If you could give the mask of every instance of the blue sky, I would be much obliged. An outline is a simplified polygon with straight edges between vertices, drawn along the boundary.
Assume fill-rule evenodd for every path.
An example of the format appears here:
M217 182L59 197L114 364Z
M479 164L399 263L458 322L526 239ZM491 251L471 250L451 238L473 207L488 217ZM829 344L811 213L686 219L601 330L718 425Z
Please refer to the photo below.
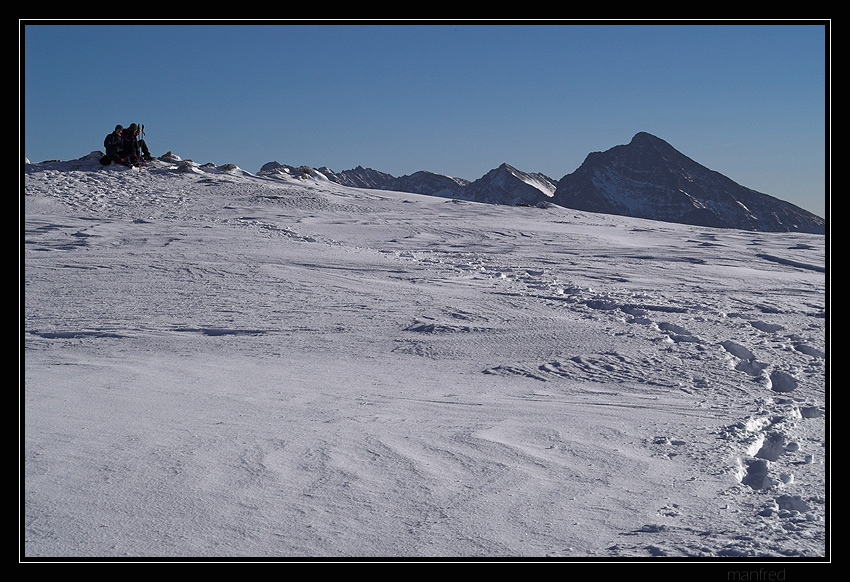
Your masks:
M103 148L103 138L116 124L145 123L147 141L154 156L170 151L197 162L232 163L254 173L268 161L344 170L361 165L400 176L423 169L473 180L505 162L527 172L541 172L556 180L575 170L589 153L628 143L639 130L653 133L690 158L748 187L784 199L824 216L826 203L827 117L827 31L824 23L763 23L605 24L396 23L386 24L161 22L102 24L28 21L23 28L23 154L33 161L74 159Z

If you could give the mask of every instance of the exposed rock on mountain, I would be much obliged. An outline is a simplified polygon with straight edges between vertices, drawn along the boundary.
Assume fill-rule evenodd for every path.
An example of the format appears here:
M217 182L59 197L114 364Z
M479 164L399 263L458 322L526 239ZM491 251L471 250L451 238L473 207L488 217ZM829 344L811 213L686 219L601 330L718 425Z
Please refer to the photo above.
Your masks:
M396 178L387 184L385 188L389 190L431 195L452 198L462 198L465 187L469 184L468 180L448 176L427 171L420 171L412 174Z
M572 209L702 226L769 232L788 232L825 233L826 223L824 219L793 204L740 185L723 175L701 165L678 151L665 141L646 132L635 135L629 144L616 146L606 151L590 153L580 167L557 182L542 174L523 172L505 163L472 182L426 171L397 178L384 172L361 167L337 173L325 167L319 168L317 175L339 184L356 187L410 192L492 204L525 205L555 204ZM282 173L297 177L317 171L270 162L261 169L260 174Z
M369 168L364 168L358 165L356 168L337 173L326 167L319 168L318 171L332 181L344 185L354 187L377 189L387 189L387 185L396 180L392 175Z
M535 205L551 199L556 189L556 182L542 174L524 172L504 163L497 168L489 172L464 188L462 197L468 200L479 202L516 205L521 204Z
M635 135L629 144L616 146L604 152L592 152L577 170L559 181L552 201L558 205L579 210L704 226L775 232L794 231L816 233L825 233L825 220L792 204L742 186L728 178L699 164L679 152L663 140L644 132Z

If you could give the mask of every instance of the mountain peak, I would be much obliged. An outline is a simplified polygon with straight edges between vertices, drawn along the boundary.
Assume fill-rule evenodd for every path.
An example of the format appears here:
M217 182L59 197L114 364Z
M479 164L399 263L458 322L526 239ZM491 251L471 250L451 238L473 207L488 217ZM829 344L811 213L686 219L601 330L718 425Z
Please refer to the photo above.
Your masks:
M658 152L662 152L666 155L671 155L685 157L666 141L658 137L646 132L637 132L627 146L621 146L636 149L644 149L649 148Z
M536 205L551 199L557 183L541 173L526 173L506 163L502 164L464 188L463 197L469 200L480 202L517 205Z
M642 131L635 134L631 140L630 145L637 145L647 143L667 143L661 139L647 132Z
M559 181L553 200L555 204L574 209L703 226L771 232L796 231L823 234L825 230L825 220L792 204L741 186L730 179L697 163L678 151L665 141L646 132L638 132L629 144L616 146L606 151L590 154L579 168Z

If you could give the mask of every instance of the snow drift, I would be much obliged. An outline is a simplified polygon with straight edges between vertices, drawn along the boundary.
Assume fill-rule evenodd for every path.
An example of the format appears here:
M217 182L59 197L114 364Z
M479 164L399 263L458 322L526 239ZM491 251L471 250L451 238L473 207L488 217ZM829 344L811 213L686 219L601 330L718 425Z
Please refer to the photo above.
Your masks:
M826 555L826 317L824 236L798 233L761 233L674 224L564 209L498 206L415 194L340 185L310 173L253 175L233 166L199 165L170 156L143 170L98 166L95 159L26 165L24 179L23 557L50 557L376 557L822 557Z

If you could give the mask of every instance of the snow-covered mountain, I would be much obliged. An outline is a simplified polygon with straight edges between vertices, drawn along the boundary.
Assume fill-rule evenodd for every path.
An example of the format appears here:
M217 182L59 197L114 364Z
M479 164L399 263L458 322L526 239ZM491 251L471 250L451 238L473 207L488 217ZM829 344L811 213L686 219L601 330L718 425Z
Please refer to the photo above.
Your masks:
M616 146L604 152L592 152L576 171L563 177L558 184L552 201L566 208L686 224L771 232L797 231L823 234L825 230L825 220L792 204L742 186L719 173L708 169L679 152L663 140L644 132L635 135L629 144Z
M463 197L468 200L479 202L518 205L534 205L551 200L556 188L556 183L545 175L538 173L528 173L518 170L508 164L504 163L497 168L489 172L479 179L472 182L464 188Z
M422 194L455 199L496 204L521 205L534 205L551 200L557 183L543 174L523 172L505 163L492 170L474 182L424 170L400 177L362 166L338 172L324 166L317 169L291 166L274 162L270 162L262 166L259 176L286 176L297 177L311 174L345 186Z
M356 168L338 173L336 173L326 167L322 167L318 169L319 173L336 183L347 186L360 188L383 189L387 189L387 185L396 179L389 174L374 169L357 166Z
M423 170L409 175L397 177L376 170L359 167L337 173L325 167L319 168L319 172L333 182L347 186L431 195L462 200L496 204L519 205L535 205L550 201L556 188L556 181L542 174L524 172L504 163L475 181L454 177ZM283 167L275 161L263 166L261 172L278 171Z
M333 182L347 186L399 191L496 204L520 205L555 204L572 209L677 223L768 232L804 232L820 234L825 232L825 220L793 204L739 185L732 180L699 164L676 150L665 141L646 132L639 132L629 144L616 146L604 152L592 152L578 169L557 181L539 173L523 172L505 163L473 181L423 171L398 178L387 173L361 167L337 173L323 166L318 172ZM261 168L261 173L284 171L291 174L301 171L272 161Z
M384 185L384 189L402 192L406 192L438 196L448 198L462 198L465 188L469 184L468 180L453 177L428 171L419 171L412 174L399 177L389 181Z

